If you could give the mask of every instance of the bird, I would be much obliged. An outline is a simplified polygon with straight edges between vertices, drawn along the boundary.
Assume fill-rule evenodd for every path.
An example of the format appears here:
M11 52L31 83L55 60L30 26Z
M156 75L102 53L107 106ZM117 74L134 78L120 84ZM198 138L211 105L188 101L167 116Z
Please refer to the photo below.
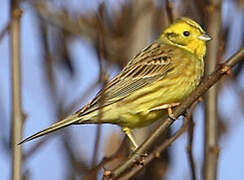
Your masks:
M127 65L99 91L95 97L86 105L71 115L32 135L21 141L19 144L29 141L71 125L88 124L96 124L107 123L119 125L130 141L134 149L138 149L138 145L132 132L132 129L147 126L164 116L168 116L172 115L172 109L179 105L197 87L200 82L204 72L204 57L206 53L206 44L211 38L197 22L187 17L182 17L177 19L162 32L159 38L143 49L129 61Z

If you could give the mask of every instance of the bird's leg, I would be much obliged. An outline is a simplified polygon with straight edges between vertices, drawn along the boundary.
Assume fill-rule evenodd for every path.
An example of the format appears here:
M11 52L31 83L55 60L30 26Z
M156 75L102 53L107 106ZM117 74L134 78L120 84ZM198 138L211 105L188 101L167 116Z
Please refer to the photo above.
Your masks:
M124 127L123 129L122 127L122 130L127 136L133 146L133 151L137 149L138 148L138 144L137 144L133 135L131 131L128 127Z
M172 108L177 106L181 103L174 103L170 104L165 104L155 107L151 109L150 110L150 111L161 110L167 110L168 114L168 115L171 119L175 119L175 117L173 117L173 113Z
M128 127L124 127L123 129L122 127L123 132L126 134L130 141L133 146L132 150L134 153L138 153L136 152L135 152L139 146L138 145L136 142L134 137L131 131ZM140 165L144 166L144 158L148 156L148 154L146 153L142 154L138 154L139 156L139 158L135 160L135 163Z
M172 107L170 105L167 109L168 115L168 117L174 120L176 119L173 115Z

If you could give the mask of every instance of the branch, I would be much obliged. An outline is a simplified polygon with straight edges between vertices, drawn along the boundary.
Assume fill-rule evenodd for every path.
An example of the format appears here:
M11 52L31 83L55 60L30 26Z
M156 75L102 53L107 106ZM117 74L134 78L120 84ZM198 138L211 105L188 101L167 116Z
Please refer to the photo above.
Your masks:
M244 48L242 48L230 58L221 66L205 80L203 81L189 97L177 107L175 109L173 113L173 117L177 117L181 115L188 107L200 97L213 85L229 72L232 67L244 58ZM118 178L124 172L130 168L140 159L142 154L146 152L146 151L156 140L160 135L164 132L176 121L171 118L168 118L161 123L161 124L150 137L147 138L144 142L133 154L129 159L110 173L110 175L104 177L103 179L116 178Z
M10 34L11 56L11 72L12 88L11 86L12 92L12 113L11 136L12 158L12 180L17 180L21 179L22 169L22 151L21 146L16 145L21 141L22 135L22 130L23 116L21 104L21 68L20 39L20 21L22 12L20 8L19 9L19 4L17 0L12 0L11 3L11 11Z
M214 180L218 177L216 177L218 158L219 149L218 144L218 121L217 114L218 110L217 105L217 85L215 85L206 93L205 102L205 124L204 129L205 133L204 138L205 143L204 144L204 156L203 179L205 180ZM215 69L217 64L218 58L218 52L220 43L219 42L219 35L221 23L221 17L220 10L221 0L210 0L206 7L206 12L207 31L214 39L209 42L208 46L206 59L205 64L206 67L205 74L211 74Z
M99 25L101 30L99 31L98 38L98 44L97 51L99 67L100 72L99 79L103 85L103 88L105 88L107 84L108 80L108 76L107 75L106 70L103 69L102 62L104 58L104 41L103 36L102 23L104 20L104 16L102 12L101 12L100 12L100 16L96 17L98 18ZM96 130L95 141L93 151L93 156L91 164L91 167L93 167L96 165L99 153L99 148L101 136L102 128L103 127L99 124L98 123ZM107 94L102 93L101 95L101 99L99 103L100 108L101 107L103 106L106 95ZM102 111L100 110L98 114L98 120L101 120L103 115ZM104 6L101 6L99 11L103 11L102 10Z
M169 24L174 23L172 22L176 19L175 18L173 11L173 6L172 2L171 2L168 0L166 0L165 4L166 2L166 10L169 21Z
M191 174L191 178L192 180L196 180L196 171L193 155L192 150L193 142L194 124L195 126L193 119L193 117L190 117L189 121L188 132L188 140L187 151L188 159L190 164Z
M6 35L9 30L10 26L9 22L6 26L5 24L5 27L1 30L0 35L0 42L2 40L5 35Z

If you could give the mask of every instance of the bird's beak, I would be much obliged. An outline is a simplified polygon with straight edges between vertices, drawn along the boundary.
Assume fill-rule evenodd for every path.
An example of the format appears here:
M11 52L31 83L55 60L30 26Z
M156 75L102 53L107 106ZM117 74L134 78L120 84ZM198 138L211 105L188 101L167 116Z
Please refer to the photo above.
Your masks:
M208 41L212 39L209 35L205 34L200 34L202 35L198 36L198 39L205 41Z

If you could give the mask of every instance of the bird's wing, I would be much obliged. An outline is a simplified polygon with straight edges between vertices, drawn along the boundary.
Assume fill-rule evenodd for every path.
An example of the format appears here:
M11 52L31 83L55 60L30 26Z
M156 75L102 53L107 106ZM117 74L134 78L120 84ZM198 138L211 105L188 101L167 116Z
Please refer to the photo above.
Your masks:
M124 67L122 71L107 84L105 88L101 90L91 102L86 106L77 112L78 116L82 116L100 108L114 103L126 97L132 93L165 77L166 74L174 68L171 62L172 58L172 52L174 49L172 46L161 43L155 42L150 45L141 51Z

